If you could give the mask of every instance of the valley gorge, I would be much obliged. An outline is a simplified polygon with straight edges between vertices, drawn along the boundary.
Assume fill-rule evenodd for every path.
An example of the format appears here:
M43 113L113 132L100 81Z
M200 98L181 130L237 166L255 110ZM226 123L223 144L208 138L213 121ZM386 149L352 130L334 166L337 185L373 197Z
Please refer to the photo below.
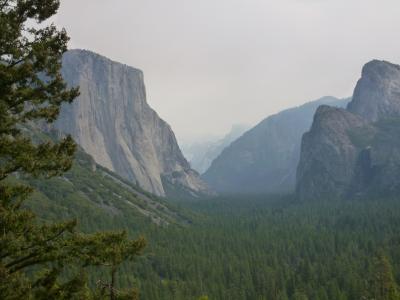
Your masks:
M0 0L0 300L400 300L400 64L398 32L400 1L152 1Z
M390 193L397 191L397 184L381 178L398 174L397 161L398 152L394 141L397 127L396 119L400 114L399 94L400 88L400 74L399 67L388 62L372 61L363 68L362 76L355 89L352 100L327 97L289 109L267 118L226 146L212 162L210 167L201 177L190 165L181 152L172 129L147 103L143 74L140 70L115 62L89 51L72 50L63 55L63 75L69 86L80 86L81 96L72 104L64 104L55 126L60 131L72 135L77 142L96 162L157 196L168 197L200 197L214 195L211 189L221 194L289 194L295 192L300 199L326 197L353 197L382 192L378 185Z
M279 194L289 194L294 192L296 183L296 169L299 161L301 140L302 136L311 126L314 113L319 106L324 104L341 107L345 107L350 99L340 99L333 97L323 97L323 98L289 109L268 117L227 146L213 162L208 170L201 176L213 189L222 194Z

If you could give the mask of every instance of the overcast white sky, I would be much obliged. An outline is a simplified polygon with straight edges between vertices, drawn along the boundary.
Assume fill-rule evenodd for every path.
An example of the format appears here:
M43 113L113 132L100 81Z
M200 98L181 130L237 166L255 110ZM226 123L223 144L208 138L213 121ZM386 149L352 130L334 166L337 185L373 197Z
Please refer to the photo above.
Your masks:
M69 47L88 49L144 71L149 103L172 127L180 140L196 139L209 135L218 135L226 133L234 123L255 124L272 113L327 95L342 97L351 95L364 63L374 58L400 63L400 0L184 0L63 0L56 23L66 28L72 40Z

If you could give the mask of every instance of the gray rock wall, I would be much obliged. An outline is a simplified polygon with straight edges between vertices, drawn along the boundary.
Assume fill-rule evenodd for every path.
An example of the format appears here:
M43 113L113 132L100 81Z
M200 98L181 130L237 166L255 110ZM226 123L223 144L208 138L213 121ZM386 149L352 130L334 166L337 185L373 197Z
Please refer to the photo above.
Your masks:
M166 196L163 184L163 178L173 178L173 184L183 185L194 193L208 193L207 187L199 178L197 173L193 172L180 150L173 132L168 124L160 118L154 110L147 104L143 75L140 70L115 62L89 51L73 50L65 54L63 60L63 76L70 86L80 86L81 96L71 104L63 105L59 119L56 123L56 127L61 131L71 134L78 143L88 153L100 164L122 176L136 183L146 190L160 196Z
M365 65L362 72L362 76L355 89L353 97L346 110L329 107L320 107L316 112L311 130L303 136L302 143L300 161L297 172L297 184L296 189L297 195L301 200L333 198L379 197L397 195L400 191L400 67L384 61L375 60Z

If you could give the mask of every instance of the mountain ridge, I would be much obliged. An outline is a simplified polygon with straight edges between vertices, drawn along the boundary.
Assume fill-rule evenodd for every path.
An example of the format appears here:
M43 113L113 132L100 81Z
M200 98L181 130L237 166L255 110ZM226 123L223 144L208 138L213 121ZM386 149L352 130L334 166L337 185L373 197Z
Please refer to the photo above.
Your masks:
M318 106L325 103L330 103L334 105L345 106L349 100L345 100L327 96L294 108L290 108L266 118L245 133L222 152L213 162L211 166L202 177L213 189L222 194L231 194L235 193L244 194L289 193L295 191L296 171L299 158L301 138L302 134L308 130L311 125L314 113Z

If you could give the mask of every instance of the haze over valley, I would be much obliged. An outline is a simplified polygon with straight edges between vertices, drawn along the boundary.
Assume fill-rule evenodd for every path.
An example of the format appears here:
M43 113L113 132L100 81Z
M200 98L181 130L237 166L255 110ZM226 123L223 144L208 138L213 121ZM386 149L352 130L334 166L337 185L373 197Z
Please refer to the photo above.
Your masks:
M149 103L173 129L179 142L204 140L209 136L223 136L229 132L233 124L247 124L254 126L266 117L288 108L302 105L306 102L326 96L342 98L351 96L363 65L373 59L387 60L396 63L400 62L400 41L394 37L400 29L398 20L399 4L397 0L353 0L321 1L299 0L267 1L253 0L211 0L195 1L173 0L166 2L157 0L141 1L118 0L117 5L112 1L85 0L84 4L78 0L61 1L60 9L54 20L61 27L65 27L71 38L69 45L71 49L87 49L119 62L141 69L144 73Z
M253 0L155 1L0 0L0 299L115 300L400 300L400 42L399 1L320 1L302 0L265 1Z

